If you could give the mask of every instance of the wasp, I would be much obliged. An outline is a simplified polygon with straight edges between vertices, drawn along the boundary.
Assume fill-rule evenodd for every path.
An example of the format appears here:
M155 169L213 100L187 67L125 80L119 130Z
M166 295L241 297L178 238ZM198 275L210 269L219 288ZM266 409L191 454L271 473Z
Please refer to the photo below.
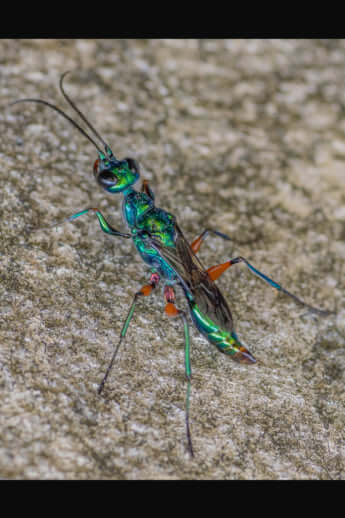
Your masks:
M192 375L190 357L190 342L188 313L176 307L175 286L180 286L185 297L192 322L201 334L220 351L241 364L255 364L256 360L252 353L241 343L235 331L232 315L229 306L215 281L230 267L242 263L255 275L272 287L288 296L312 312L322 315L330 315L330 311L319 309L309 305L256 268L244 256L233 257L224 263L205 268L197 255L202 244L210 233L229 241L230 237L216 230L207 228L191 244L187 241L174 215L156 206L154 193L147 180L143 180L141 190L135 190L134 186L140 178L140 169L136 160L132 158L117 159L109 146L68 95L65 90L63 82L68 71L61 76L59 86L64 98L89 129L89 133L57 106L41 99L26 98L15 101L10 105L26 102L39 103L53 110L66 119L97 149L98 156L94 163L93 172L97 182L107 193L123 195L122 212L127 231L118 230L111 225L98 208L87 208L72 215L63 221L71 221L88 213L94 214L98 219L102 231L116 238L131 239L141 258L150 270L149 280L135 293L122 327L117 345L114 349L109 365L98 388L98 393L101 393L112 369L119 349L125 338L139 299L149 296L159 284L163 284L166 316L180 318L184 328L184 347L186 386L185 420L187 445L190 455L194 456L190 425L190 399Z

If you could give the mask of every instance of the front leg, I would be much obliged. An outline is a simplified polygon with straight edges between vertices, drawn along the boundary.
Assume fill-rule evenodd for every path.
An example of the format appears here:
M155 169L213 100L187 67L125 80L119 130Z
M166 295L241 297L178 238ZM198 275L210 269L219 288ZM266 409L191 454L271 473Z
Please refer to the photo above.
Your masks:
M102 231L110 235L126 238L127 239L131 237L131 235L127 233L123 233L119 231L110 225L106 220L100 211L96 208L88 208L74 214L64 221L72 221L77 218L81 216L90 212L94 212L98 218Z
M113 235L118 237L122 237L127 239L131 238L131 234L121 232L116 229L109 224L106 220L102 213L96 208L89 208L78 212L70 216L59 222L52 224L47 227L42 227L34 229L30 229L30 232L36 232L34 231L44 230L48 228L53 228L61 225L67 222L70 222L87 213L91 212L95 213L99 221L102 231L110 235Z

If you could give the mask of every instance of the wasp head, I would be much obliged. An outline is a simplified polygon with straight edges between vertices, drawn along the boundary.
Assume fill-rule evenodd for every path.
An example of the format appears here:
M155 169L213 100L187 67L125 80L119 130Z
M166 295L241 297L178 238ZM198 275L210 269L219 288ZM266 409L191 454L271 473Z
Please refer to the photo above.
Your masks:
M100 152L99 153L99 157L94 164L94 174L98 183L107 191L111 193L115 193L122 192L136 182L140 175L138 162L131 158L126 158L122 160L118 160L111 154L106 155Z

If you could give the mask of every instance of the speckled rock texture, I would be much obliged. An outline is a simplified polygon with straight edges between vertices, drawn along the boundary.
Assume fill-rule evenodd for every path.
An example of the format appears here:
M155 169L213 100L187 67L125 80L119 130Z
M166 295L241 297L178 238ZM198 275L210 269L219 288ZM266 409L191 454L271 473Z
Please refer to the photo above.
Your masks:
M345 42L308 40L201 40L113 40L1 40L0 45L1 304L0 319L0 478L17 479L338 479L345 478L345 374L345 270ZM86 207L99 207L115 227L122 228L121 197L107 194L97 186L92 173L96 150L63 118L41 105L26 104L5 108L7 103L23 97L39 97L54 103L73 114L58 90L59 75L70 69L65 88L119 157L134 156L155 193L157 205L175 214L188 239L192 240L207 226L233 236L235 244L210 236L199 253L205 267L241 255L308 303L337 312L326 319L314 316L252 275L243 265L236 265L217 281L232 308L237 334L260 361L254 366L240 366L216 351L192 328L192 361L191 426L196 458L191 459L186 448L184 415L185 385L182 324L165 316L161 289L141 302L103 395L96 394L133 296L149 275L131 243L104 235L92 214L54 229L48 226ZM177 292L179 308L187 308L180 288Z

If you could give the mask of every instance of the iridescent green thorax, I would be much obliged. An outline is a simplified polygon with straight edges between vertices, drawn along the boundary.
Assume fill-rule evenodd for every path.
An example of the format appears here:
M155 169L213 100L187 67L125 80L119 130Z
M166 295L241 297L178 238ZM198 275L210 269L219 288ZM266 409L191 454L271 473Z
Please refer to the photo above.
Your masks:
M131 231L134 243L143 260L152 267L157 269L161 277L167 280L172 281L176 280L176 275L173 269L159 254L156 248L152 246L151 241L152 239L158 242L162 245L170 247L175 247L175 217L171 214L159 208L155 207L153 200L145 192L138 192L130 187L124 191L123 212L123 216Z
M149 232L152 237L166 246L175 246L174 238L175 230L174 225L175 221L175 217L162 209L155 207L153 200L146 194L142 192L137 192L132 189L125 190L125 197L123 205L123 214L127 224L131 227L135 227L136 230Z
M154 209L154 203L145 193L141 192L137 192L131 187L124 191L123 214L124 218L127 223L129 227L135 227L139 228L138 225L145 223L146 217L147 214Z

